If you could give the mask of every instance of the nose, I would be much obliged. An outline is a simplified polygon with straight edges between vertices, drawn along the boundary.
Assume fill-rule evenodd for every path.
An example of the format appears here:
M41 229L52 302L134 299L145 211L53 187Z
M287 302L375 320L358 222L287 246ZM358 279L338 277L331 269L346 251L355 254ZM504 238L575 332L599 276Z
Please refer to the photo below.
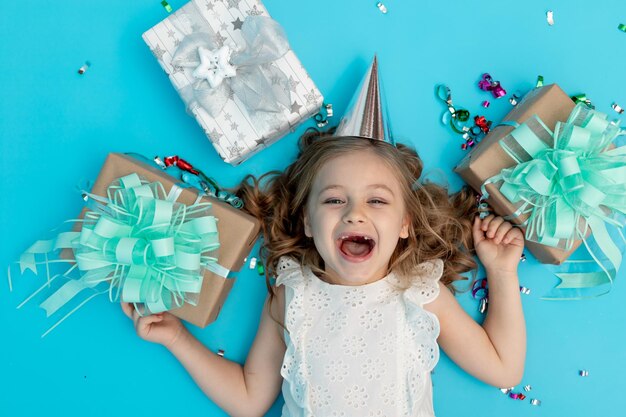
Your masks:
M357 204L348 205L344 214L343 219L344 223L349 224L356 224L363 223L367 220L364 212L361 207Z

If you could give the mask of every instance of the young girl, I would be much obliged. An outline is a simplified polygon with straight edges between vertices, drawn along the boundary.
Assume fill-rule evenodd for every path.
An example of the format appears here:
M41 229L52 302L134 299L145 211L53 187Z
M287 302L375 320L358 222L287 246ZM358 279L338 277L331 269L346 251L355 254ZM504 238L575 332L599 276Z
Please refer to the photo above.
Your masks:
M382 141L350 137L303 138L300 157L283 173L271 176L267 182L248 178L240 190L248 211L262 219L268 275L276 277L263 310L258 332L244 366L212 353L192 336L177 318L166 313L141 318L129 303L122 306L126 314L133 319L139 337L164 345L181 362L207 396L232 416L262 416L273 403L281 388L285 401L282 416L434 416L430 373L439 359L439 345L463 370L496 387L515 386L522 378L525 356L525 327L520 297L517 269L524 243L521 231L499 217L468 217L476 203L471 193L461 192L449 200L446 189L430 184L418 184L423 164L415 152L400 144L395 147ZM460 274L476 266L469 252L472 244L489 277L489 309L482 327L472 320L456 302L451 284Z

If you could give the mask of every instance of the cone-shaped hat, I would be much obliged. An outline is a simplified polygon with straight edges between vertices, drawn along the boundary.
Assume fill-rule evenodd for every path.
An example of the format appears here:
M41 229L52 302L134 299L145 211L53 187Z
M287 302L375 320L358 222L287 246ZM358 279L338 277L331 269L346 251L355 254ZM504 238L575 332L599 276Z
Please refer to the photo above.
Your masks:
M335 132L335 136L352 136L382 140L391 144L395 145L391 134L384 96L379 80L378 73L377 57L375 55L372 64L352 99L344 116L341 120Z

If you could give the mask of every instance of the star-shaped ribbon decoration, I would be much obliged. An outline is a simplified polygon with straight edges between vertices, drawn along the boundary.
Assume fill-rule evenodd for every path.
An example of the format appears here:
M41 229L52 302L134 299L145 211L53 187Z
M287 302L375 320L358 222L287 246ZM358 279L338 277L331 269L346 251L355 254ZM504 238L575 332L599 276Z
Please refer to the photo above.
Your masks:
M236 67L230 64L231 49L226 45L216 50L209 50L203 47L198 47L198 55L200 59L200 64L193 72L193 77L200 79L205 79L213 89L218 86L223 82L224 78L231 78L236 76Z

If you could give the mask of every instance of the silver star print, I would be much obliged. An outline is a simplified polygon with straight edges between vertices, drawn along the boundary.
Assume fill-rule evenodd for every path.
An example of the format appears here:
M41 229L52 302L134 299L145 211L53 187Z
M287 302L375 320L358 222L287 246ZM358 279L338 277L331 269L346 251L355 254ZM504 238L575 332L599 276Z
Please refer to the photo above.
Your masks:
M289 78L289 86L291 91L295 93L296 91L297 86L299 83L299 81L295 80L292 75Z
M178 65L173 65L171 74L182 73L184 72L184 68L182 66Z
M247 15L252 16L258 16L263 14L263 11L259 10L257 7L257 5L254 5L253 8L247 11Z
M244 141L246 137L245 134L241 133L238 134L238 138L240 141Z
M228 147L227 148L230 154L230 158L242 156L241 155L241 151L245 150L244 149L244 148L239 146L236 140L233 145Z
M299 111L302 106L300 105L295 101L291 104L291 108L290 109L291 113L299 113Z
M176 47L180 45L181 41L179 39L175 39L174 42L174 46L176 46Z
M243 22L238 16L236 20L232 22L233 26L233 30L241 30L242 27L244 22Z
M163 55L167 52L161 48L160 45L156 44L158 45L153 49L152 48L152 52L154 55L158 60L162 60Z
M229 122L231 121L232 117L233 116L229 113L227 111L224 115L224 119Z
M173 30L169 29L168 29L167 33L168 37L173 37L175 36L175 32Z
M239 4L241 0L227 0L227 4L229 8L234 8L238 9L239 8Z
M259 139L255 140L257 146L267 146L267 144L269 140L267 137L264 136Z
M215 42L216 42L218 46L222 47L224 44L224 40L225 42L227 38L222 35L221 32L217 32L215 35Z
M212 2L208 1L207 1L206 5L206 9L209 11L213 11L214 9L214 4Z
M209 132L207 131L206 133L209 137L212 143L218 143L222 137L223 135L214 128Z
M230 128L231 126L231 130L236 131L237 131L238 127L238 124L236 122L232 122Z
M220 25L220 29L224 31L227 31L228 29L228 25L224 22Z
M276 76L272 76L270 80L272 85L279 85L282 79L283 78L277 75Z
M308 93L304 95L305 99L307 102L307 104L310 104L315 103L319 96L316 94L314 89L311 89L310 93Z

